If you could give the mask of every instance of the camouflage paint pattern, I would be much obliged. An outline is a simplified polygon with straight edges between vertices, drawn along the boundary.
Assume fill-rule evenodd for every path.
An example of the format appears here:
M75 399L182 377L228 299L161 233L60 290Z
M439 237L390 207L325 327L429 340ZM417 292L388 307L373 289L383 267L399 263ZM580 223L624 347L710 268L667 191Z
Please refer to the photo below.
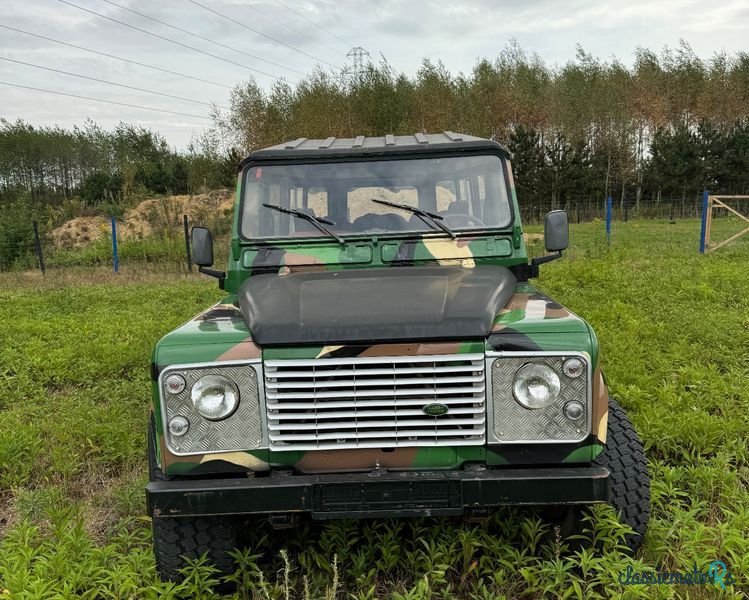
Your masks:
M590 328L581 318L562 307L527 283L519 283L511 298L495 319L490 336L484 341L429 343L387 343L372 345L341 345L268 348L263 350L253 343L249 330L236 304L236 296L230 296L167 335L159 343L154 354L154 376L168 365L255 359L294 359L389 356L440 355L502 350L523 351L577 351L589 355L593 368L592 435L578 444L512 445L494 445L471 447L454 447L300 451L279 452L266 449L232 453L197 455L188 457L171 455L163 441L158 390L154 382L154 407L162 468L169 474L201 473L226 470L227 466L249 471L266 471L272 468L290 468L307 473L358 471L379 468L397 470L454 469L466 462L479 462L491 465L563 462L588 462L599 453L605 440L608 394L601 372L597 342Z
M282 277L296 271L359 269L393 266L458 265L468 269L482 263L510 267L524 265L528 262L511 168L507 162L515 220L509 233L493 232L485 236L453 239L431 235L411 236L407 239L353 239L342 246L326 237L254 243L239 239L241 176L238 180L233 231L226 283L228 297L163 337L153 352L153 409L155 416L158 460L164 473L197 475L215 472L260 472L272 469L291 469L306 473L360 471L378 468L397 470L456 469L468 462L496 465L589 462L604 448L608 410L608 392L601 371L597 340L589 324L524 281L517 284L513 295L495 318L488 339L461 342L315 346L260 348L255 343L237 305L236 291L248 276L273 272ZM303 451L272 451L268 449L184 457L171 454L164 443L157 378L160 371L169 365L258 359L347 357L471 353L499 350L526 351L573 351L588 354L593 368L592 432L584 442L528 445L514 444L450 447Z

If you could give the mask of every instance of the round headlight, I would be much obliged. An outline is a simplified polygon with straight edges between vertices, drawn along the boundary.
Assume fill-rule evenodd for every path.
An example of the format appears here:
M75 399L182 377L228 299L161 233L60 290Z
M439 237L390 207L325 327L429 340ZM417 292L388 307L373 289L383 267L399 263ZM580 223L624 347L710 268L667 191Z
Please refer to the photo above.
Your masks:
M559 376L550 366L534 363L528 363L516 371L513 387L514 397L524 407L530 409L539 409L547 406L557 399L561 388Z
M576 378L584 373L584 362L577 358L570 358L565 361L562 368L563 372L567 377L572 378Z
M191 392L191 398L194 406L200 415L209 420L219 420L227 418L236 410L239 399L238 391L232 381L221 375L207 375L200 378L193 386Z

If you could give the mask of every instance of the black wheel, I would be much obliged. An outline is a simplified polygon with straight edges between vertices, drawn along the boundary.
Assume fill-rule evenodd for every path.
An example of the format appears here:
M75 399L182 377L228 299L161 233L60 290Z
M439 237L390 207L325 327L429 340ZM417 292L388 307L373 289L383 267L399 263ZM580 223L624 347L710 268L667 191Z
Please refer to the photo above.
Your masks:
M626 536L624 542L633 554L641 546L650 516L650 478L642 441L624 411L615 401L610 399L609 406L607 444L606 448L592 463L609 469L610 475L610 492L609 502L619 514L620 521L630 526L635 532Z
M152 527L154 551L157 570L163 580L176 581L183 579L178 571L186 565L185 558L195 559L205 553L210 563L217 568L220 576L229 575L234 572L234 562L229 552L237 547L239 524L236 518L228 517L152 517ZM151 413L148 432L148 461L150 481L164 481L169 479L160 469L156 460L155 429L154 417Z
M632 554L641 546L650 516L650 479L642 443L625 412L616 402L610 399L609 408L607 442L606 448L592 463L604 467L610 471L609 484L609 503L618 512L620 521L627 524L633 529L633 533L626 536L623 541ZM567 542L570 549L576 550L591 545L591 540L582 535L587 525L583 520L585 507L573 506L557 506L545 508L544 516L556 526L563 537L568 538Z
M229 554L237 545L237 523L235 519L228 517L153 517L152 524L154 549L157 571L163 580L179 582L183 577L178 571L186 565L185 558L195 559L206 553L209 563L217 569L219 578L233 573L235 569L234 560Z

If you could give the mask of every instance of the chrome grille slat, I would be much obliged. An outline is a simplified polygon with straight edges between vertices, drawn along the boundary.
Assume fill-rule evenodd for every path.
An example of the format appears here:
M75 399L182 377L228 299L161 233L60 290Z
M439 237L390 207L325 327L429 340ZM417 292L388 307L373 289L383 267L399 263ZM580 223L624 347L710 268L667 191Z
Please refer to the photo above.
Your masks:
M418 385L442 383L466 383L483 382L483 376L467 376L463 377L435 377L431 379L425 378L405 378L398 380L398 385ZM352 381L355 386L364 387L382 386L391 383L393 379L361 379L356 382L355 373L352 379L327 380L318 382L319 387L352 387ZM297 388L309 388L309 384L304 382L286 382L282 384L272 382L268 384L268 389L277 389L281 387L286 389Z
M267 407L274 410L295 408L302 409L307 409L311 406L309 402L268 402ZM398 407L409 406L423 406L435 401L433 395L432 397L410 398L398 398ZM393 403L392 399L368 400L358 400L354 398L355 403L357 407L380 407L393 408ZM316 409L341 408L346 408L351 407L351 400L342 401L327 400L316 404ZM454 405L467 404L473 404L477 401L471 397L465 397L463 398L441 398L440 403L450 407Z
M396 387L392 390L356 390L352 384L351 390L333 391L295 392L281 393L266 391L266 396L269 400L284 399L321 399L330 398L369 397L418 396L424 394L424 388L406 388L400 389ZM432 395L457 395L464 394L467 389L462 387L438 388L431 390ZM469 388L472 393L484 393L484 384L478 386L474 385ZM326 388L325 382L317 382L313 385L320 388ZM395 385L399 385L396 379Z
M336 433L301 434L287 435L277 435L269 433L271 441L278 441L286 439L291 440L306 440L310 441L321 440L334 440L346 438L374 438L378 439L385 438L402 438L407 437L431 438L458 435L462 435L464 430L456 428L452 429L434 431L414 430L404 430L394 431L388 434L383 435L383 432L372 432L364 431L356 432L353 434L343 435Z
M379 427L384 428L394 426L398 421L397 417L391 419L374 421L354 421L334 423L321 423L316 421L315 423L298 423L294 426L296 430L316 430L339 429L343 430L355 428L360 429ZM435 422L434 418L428 419L411 419L404 424L410 427L435 427ZM485 419L475 418L470 419L450 419L450 425L464 425L483 424ZM285 431L287 426L280 424L272 424L268 427L270 431ZM423 412L420 416L424 417Z
M349 366L353 368L368 364L395 365L406 363L410 365L428 362L435 363L445 362L468 361L475 362L484 360L484 354L454 354L450 355L397 356L381 357L326 358L322 359L292 359L266 360L263 365L267 368L273 368L298 366L308 368L313 367L320 371L324 370L330 367L343 366Z
M264 362L267 420L270 448L278 450L299 450L392 447L478 445L484 442L486 432L484 354L441 355L270 360ZM447 413L436 417L427 415L422 408L435 403L447 406Z
M397 411L391 408L393 407L388 405L387 409L379 410L359 410L356 406L356 418L396 416L402 417L413 416L424 417L424 411L417 409L407 409L399 407ZM320 412L318 407L317 416L318 420L327 419L339 419L347 417L352 413L349 411L330 411ZM469 415L477 413L474 408L455 408L450 410L450 415ZM296 412L294 413L283 413L284 419L298 419L303 420L309 418L309 414Z
M352 367L351 369L343 370L336 370L330 369L324 374L331 377L345 377L349 375L355 376L378 375L393 375L394 368L383 369L374 367L370 368ZM441 367L432 368L431 373L451 373L470 372L474 370L473 365L465 365L467 366ZM284 372L284 377L289 378L309 378L310 373L308 371L290 370ZM422 367L399 367L395 369L398 374L407 374L422 373Z

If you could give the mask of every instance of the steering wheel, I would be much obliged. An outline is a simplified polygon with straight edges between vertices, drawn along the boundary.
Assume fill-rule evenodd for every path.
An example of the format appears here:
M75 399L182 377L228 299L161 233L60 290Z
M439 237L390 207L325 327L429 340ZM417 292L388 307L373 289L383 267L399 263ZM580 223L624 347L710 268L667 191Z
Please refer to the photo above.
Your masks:
M486 225L483 221L471 215L463 213L454 213L445 215L444 216L443 221L449 228L456 228L465 227L466 225L470 226L485 227Z

